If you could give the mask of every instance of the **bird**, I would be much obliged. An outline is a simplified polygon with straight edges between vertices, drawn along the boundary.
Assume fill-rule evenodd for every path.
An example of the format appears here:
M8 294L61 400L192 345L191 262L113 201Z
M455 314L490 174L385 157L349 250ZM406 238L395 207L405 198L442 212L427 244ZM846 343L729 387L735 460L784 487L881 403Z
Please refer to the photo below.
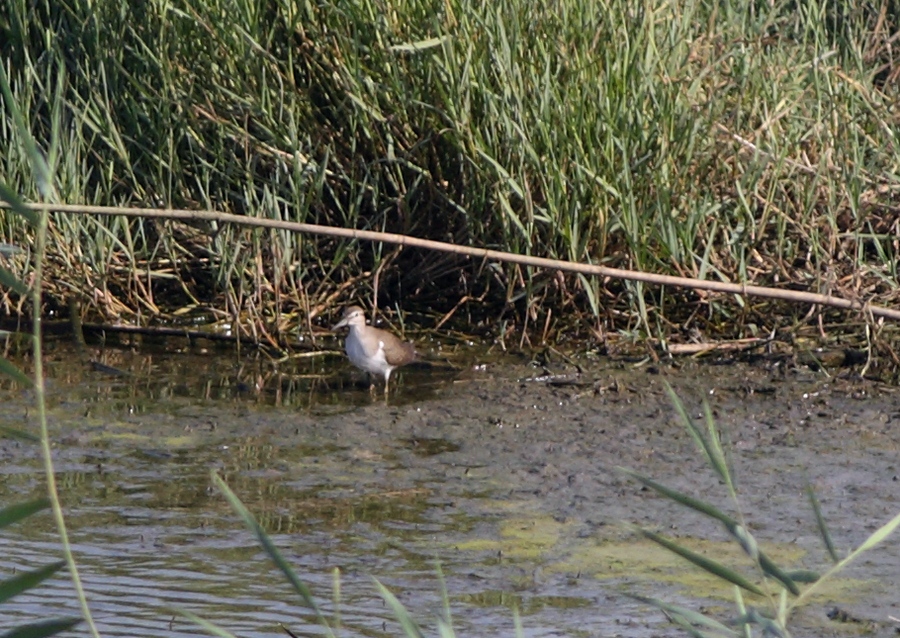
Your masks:
M349 326L349 332L345 342L345 350L348 357L355 366L371 374L382 374L385 382L384 394L388 395L389 379L392 371L415 360L417 355L414 345L410 342L405 342L391 333L367 324L364 308L355 305L344 308L342 319L331 329L334 331Z

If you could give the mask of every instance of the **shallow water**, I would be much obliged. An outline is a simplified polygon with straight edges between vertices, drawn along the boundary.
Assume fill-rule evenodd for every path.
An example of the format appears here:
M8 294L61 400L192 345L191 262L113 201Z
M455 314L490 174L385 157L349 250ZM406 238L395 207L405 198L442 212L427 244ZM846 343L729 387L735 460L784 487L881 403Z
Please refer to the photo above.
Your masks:
M523 357L498 357L473 348L450 353L457 370L442 366L402 371L388 401L373 395L339 355L278 362L221 352L113 348L89 351L93 358L126 374L93 366L66 345L55 344L47 354L50 419L61 491L75 550L98 626L103 636L191 636L205 633L174 610L188 609L241 636L278 636L322 633L316 622L210 482L210 471L218 471L258 518L344 635L400 635L400 629L370 578L377 576L433 635L445 588L459 635L513 635L516 611L526 636L679 635L660 613L626 596L625 591L653 596L725 617L732 615L731 591L642 539L623 523L641 524L733 565L745 564L720 527L647 491L612 468L630 467L729 509L723 488L704 465L670 403L663 382L669 381L696 416L705 397L731 444L731 458L749 525L771 556L793 568L825 569L828 563L803 489L809 477L839 551L845 553L900 510L900 398L894 388L778 364L648 366L583 357L581 375L560 359L536 366ZM795 616L794 636L893 635L891 616L899 617L900 543L895 537L865 557ZM0 575L56 560L60 551L48 512L0 531ZM0 504L42 495L39 449L21 441L1 439ZM68 578L63 575L1 606L0 630L47 615L78 614ZM0 387L0 425L36 431L30 394L4 381ZM831 621L826 614L836 605L864 623ZM340 570L340 592L334 594L335 570Z

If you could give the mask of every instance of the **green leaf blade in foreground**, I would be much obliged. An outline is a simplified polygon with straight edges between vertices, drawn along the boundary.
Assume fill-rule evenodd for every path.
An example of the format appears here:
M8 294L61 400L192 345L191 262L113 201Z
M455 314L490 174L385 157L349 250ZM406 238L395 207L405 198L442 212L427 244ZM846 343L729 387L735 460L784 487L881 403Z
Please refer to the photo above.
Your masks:
M220 638L238 638L233 634L227 631L187 610L176 610L174 611L207 630L211 634Z
M729 622L734 625L743 626L758 625L763 631L763 636L772 636L776 638L788 638L789 635L781 625L769 618L761 614L755 608L751 608L745 613Z
M276 565L282 572L300 596L306 606L316 614L317 619L326 630L328 636L335 636L319 607L314 600L309 589L299 578L269 537L246 507L216 472L212 470L211 477L213 482L226 498L232 507L244 521L248 528L252 531L263 548Z
M55 635L68 630L83 621L81 618L60 618L21 626L13 629L0 635L0 638L43 638Z
M840 563L844 564L848 563L861 553L873 548L888 538L900 525L900 514L877 530L858 548Z
M708 635L693 629L694 626L706 628L716 632L719 635L734 636L738 636L738 633L720 622L703 614L679 605L670 604L658 599L625 592L626 596L655 607L674 617L681 617L688 625L681 625L686 629L690 627L694 635Z
M4 97L18 133L27 155L39 189L44 198L49 198L53 195L51 173L48 165L43 155L38 149L37 145L26 124L12 94L4 66L0 64L0 89ZM36 222L32 222L36 227L40 222L40 215L35 215Z
M825 573L814 583L804 590L804 593L792 602L792 607L797 606L810 597L820 585L843 569L863 553L873 548L885 540L894 533L900 524L900 514L897 515L880 528L874 532L855 550Z
M33 388L33 382L31 378L26 375L14 365L5 358L0 355L0 374L3 374L11 378L18 383L28 388Z
M30 292L29 288L10 271L6 268L0 265L0 286L4 286L23 296L27 296Z
M0 182L0 198L8 203L11 211L25 218L32 226L36 227L39 222L39 213L29 209L19 197L17 193L10 188L4 183Z
M808 498L812 507L820 535L831 558L833 563L837 564L840 559L834 546L829 530L822 514L819 502L813 489L811 484L807 480L806 490Z
M800 594L799 588L787 574L759 548L757 541L750 531L741 525L726 525L727 530L750 558L756 562L766 575L780 581L789 592L795 596Z
M731 583L747 591L760 596L766 595L762 590L737 572L720 563L686 548L664 537L649 530L638 528L643 536L687 560L693 564L716 577Z
M708 441L703 435L699 428L694 424L683 403L670 384L666 383L666 389L675 409L689 433L704 456L708 464L728 486L731 492L733 488L730 473L724 460L724 456L721 452L721 447L718 443L708 403L704 402L704 411L709 426L710 436L714 441Z
M414 42L399 44L388 47L389 50L395 52L401 52L414 53L426 50L443 45L450 40L450 36L442 36L440 37L434 37Z
M65 566L65 561L57 561L34 570L23 572L0 582L0 604L19 594L35 587Z
M732 518L712 505L678 491L662 485L632 470L619 466L618 470L634 478L646 486L666 496L676 502L722 522L728 531L739 543L744 550L758 563L765 573L780 581L794 596L800 595L799 588L779 567L760 550L756 546L755 540L750 533Z
M442 638L457 638L456 634L451 625L444 620L439 618L437 621L438 635ZM514 634L518 636L522 634Z
M680 504L695 510L710 517L720 521L727 527L733 527L739 525L735 520L712 505L673 489L667 487L635 471L622 467L618 467L617 469L637 480L646 486Z
M779 581L789 592L795 596L800 596L800 590L796 583L791 579L789 575L776 564L761 551L758 552L758 561L761 568L766 574Z
M821 574L812 570L800 569L802 570L794 570L786 572L786 575L793 581L798 583L809 584L816 582L821 576Z
M408 611L392 592L390 592L378 579L372 578L378 589L380 594L391 609L403 629L405 635L409 638L424 638L424 635L419 627L412 618Z
M51 502L46 498L41 498L30 501L8 506L0 510L0 528L10 525L30 516L35 513L49 507Z
M0 434L9 438L21 440L30 443L40 443L40 437L27 431L0 425Z
M721 443L721 438L709 403L704 399L703 403L704 417L707 425L708 441L710 458L714 468L726 484L733 499L736 498L736 491L733 480L731 471L728 465L724 449Z

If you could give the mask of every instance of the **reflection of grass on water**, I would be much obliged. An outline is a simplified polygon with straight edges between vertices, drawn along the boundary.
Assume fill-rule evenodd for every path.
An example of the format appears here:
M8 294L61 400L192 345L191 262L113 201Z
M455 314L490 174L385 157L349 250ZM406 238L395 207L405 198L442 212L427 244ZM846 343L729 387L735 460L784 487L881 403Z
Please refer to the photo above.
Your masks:
M704 403L706 433L697 427L672 389L668 387L671 398L683 422L708 464L724 485L737 513L737 518L730 516L711 504L665 486L637 472L619 468L645 486L682 505L720 522L740 548L752 560L758 578L752 578L719 562L647 529L638 529L646 538L694 564L717 579L733 586L736 616L723 623L708 615L652 598L640 596L633 597L658 607L673 621L692 635L713 637L752 636L755 630L766 636L789 636L788 623L792 612L809 600L823 584L862 554L886 539L900 524L900 514L874 532L857 548L843 558L838 555L811 486L806 489L823 543L834 564L829 570L822 574L807 570L788 570L774 562L760 547L756 539L749 531L723 447L708 404ZM748 592L763 602L761 607L749 605L745 599Z

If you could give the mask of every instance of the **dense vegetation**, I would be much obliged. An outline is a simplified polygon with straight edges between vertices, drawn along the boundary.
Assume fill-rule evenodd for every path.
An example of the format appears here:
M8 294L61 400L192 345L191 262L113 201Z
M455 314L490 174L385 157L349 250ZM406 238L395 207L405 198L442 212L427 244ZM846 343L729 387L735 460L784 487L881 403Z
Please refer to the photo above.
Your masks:
M471 0L341 1L178 0L171 2L7 0L8 11L0 12L0 56L28 125L51 161L59 202L193 208L395 232L523 253L666 273L820 291L885 304L897 303L898 226L897 75L892 39L900 24L900 6L890 0L856 3L735 0L567 0L475 2ZM379 305L445 312L467 296L470 317L500 314L543 329L549 312L551 337L564 327L559 315L598 318L581 325L661 337L675 329L734 335L809 321L808 308L472 263L453 256L266 231L56 213L50 228L48 302L63 309L74 295L91 317L167 322L186 308L204 308L284 336L342 300L371 297L372 274L379 271ZM5 108L0 119L0 178L31 200L38 197L26 158ZM17 217L0 212L0 242L27 247L29 230ZM856 322L860 317L841 311L823 319ZM15 298L6 296L2 312L16 312Z

